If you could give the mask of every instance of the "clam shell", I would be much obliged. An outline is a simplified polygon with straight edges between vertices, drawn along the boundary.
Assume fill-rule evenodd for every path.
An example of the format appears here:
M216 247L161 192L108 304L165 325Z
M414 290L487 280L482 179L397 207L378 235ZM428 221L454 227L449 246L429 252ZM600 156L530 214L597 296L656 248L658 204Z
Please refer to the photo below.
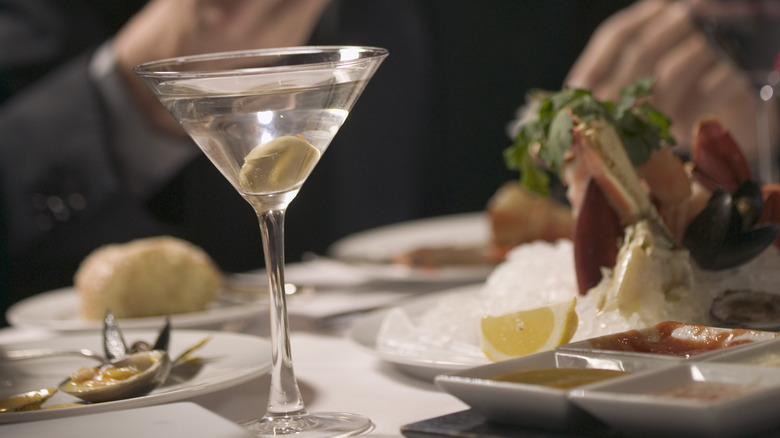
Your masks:
M749 290L725 290L713 300L710 311L711 316L720 324L728 327L754 329L772 331L780 331L780 295L766 292Z
M1 399L0 400L0 412L19 412L40 409L41 404L50 398L57 392L57 388L50 388L26 392Z
M58 387L62 391L76 397L89 402L98 402L113 401L142 396L147 394L162 384L169 374L171 367L171 361L166 351L153 350L134 354L122 359L105 364L98 368L98 375L102 374L109 368L134 367L138 372L129 377L119 380L109 380L102 382L95 378L77 382L69 379Z

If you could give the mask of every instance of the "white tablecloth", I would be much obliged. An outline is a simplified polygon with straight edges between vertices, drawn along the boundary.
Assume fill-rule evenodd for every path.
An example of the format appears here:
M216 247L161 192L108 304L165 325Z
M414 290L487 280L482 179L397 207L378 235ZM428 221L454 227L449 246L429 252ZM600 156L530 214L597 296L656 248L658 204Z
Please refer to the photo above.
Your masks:
M400 429L402 425L467 409L466 405L457 399L437 389L433 383L405 373L393 365L380 360L369 351L349 340L345 334L347 327L324 331L313 328L317 318L341 311L385 304L448 285L429 285L412 289L401 283L377 286L361 285L339 288L333 286L297 301L291 299L290 308L292 332L291 346L295 370L307 408L311 411L344 411L367 415L376 425L370 436L401 436ZM270 383L267 375L243 385L190 399L194 402L228 419L238 422L260 416L264 413ZM0 344L15 343L44 338L51 335L41 331L7 328L0 330ZM264 315L253 320L244 332L264 336L268 331L268 317ZM288 275L289 280L295 279L295 275Z
M308 409L312 411L346 411L368 416L376 426L371 436L401 436L399 429L402 425L465 409L466 405L453 397L439 391L433 384L405 374L391 365L383 363L342 337L298 332L292 336L292 349L296 375ZM269 379L264 377L241 387L197 398L193 401L232 420L239 421L261 415L265 409Z

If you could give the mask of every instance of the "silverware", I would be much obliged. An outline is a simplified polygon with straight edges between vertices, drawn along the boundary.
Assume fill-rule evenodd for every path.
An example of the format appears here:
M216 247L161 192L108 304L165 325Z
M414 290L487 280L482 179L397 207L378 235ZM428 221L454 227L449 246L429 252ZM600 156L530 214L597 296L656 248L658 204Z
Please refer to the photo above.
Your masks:
M253 301L259 298L268 298L269 291L265 274L247 273L223 273L224 283L224 287L223 298L238 301ZM314 291L314 286L310 285L303 285L287 282L285 285L285 294L289 297L295 295L304 295Z
M314 320L313 324L315 328L324 330L331 329L338 329L350 325L358 319L367 314L384 309L391 308L393 305L389 303L380 305L365 307L331 314L320 317Z

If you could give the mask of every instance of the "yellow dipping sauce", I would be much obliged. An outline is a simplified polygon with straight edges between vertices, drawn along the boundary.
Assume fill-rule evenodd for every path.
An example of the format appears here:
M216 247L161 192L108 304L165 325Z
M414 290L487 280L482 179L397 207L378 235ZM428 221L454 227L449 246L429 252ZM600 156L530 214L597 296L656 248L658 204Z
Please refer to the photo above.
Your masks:
M615 370L578 368L546 368L542 369L531 369L515 370L501 373L490 378L490 380L539 385L563 389L568 389L621 376L627 375L628 372Z

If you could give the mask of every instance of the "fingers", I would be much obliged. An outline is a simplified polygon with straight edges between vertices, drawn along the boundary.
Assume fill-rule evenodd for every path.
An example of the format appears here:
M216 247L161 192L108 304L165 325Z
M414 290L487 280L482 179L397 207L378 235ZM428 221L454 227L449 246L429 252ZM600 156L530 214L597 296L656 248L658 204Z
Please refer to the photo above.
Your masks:
M605 21L596 31L583 52L576 62L565 81L567 85L574 87L593 88L608 80L615 65L626 49L626 41L633 40L635 35L652 19L658 15L666 5L665 0L645 0L638 3L617 13Z
M674 47L651 68L654 73L656 80L652 102L660 108L671 114L683 114L689 111L692 103L699 104L704 100L712 100L718 93L710 95L702 94L700 88L701 82L708 72L716 66L716 59L711 52L705 39L700 34L692 34L678 45Z
M654 69L673 48L690 35L694 34L695 30L687 14L687 9L682 4L675 2L667 5L661 12L646 23L632 38L624 42L626 48L619 59L611 77L604 85L604 98L617 98L621 89L626 85L643 76L654 73Z
M305 44L329 0L199 0L198 23L200 35L194 35L206 43L206 51L236 50L291 46Z
M114 46L120 70L132 90L137 102L146 112L154 124L167 131L174 131L168 123L170 118L154 97L130 71L134 65L153 60L202 53L301 45L307 41L329 0L152 0L121 29L114 40Z
M679 109L689 114L688 129L688 134L698 119L705 117L714 117L721 121L726 128L730 130L739 145L748 152L748 156L755 156L750 152L756 148L755 104L758 98L757 93L744 74L737 70L731 65L721 61L703 77L697 90L699 95L688 107Z
M640 77L654 73L656 65L669 54L672 49L692 35L696 34L696 30L690 19L687 5L681 2L662 0L644 0L614 15L600 26L575 64L566 81L566 85L591 89L598 97L606 99L617 99L622 88Z
M132 53L136 63L149 60L211 52L300 45L306 42L330 0L153 0L121 30L117 37L123 53Z
M653 75L656 80L650 102L671 118L673 134L682 146L689 144L694 123L705 115L717 117L734 131L743 130L743 126L752 127L750 104L754 93L743 75L728 64L719 60L691 19L689 2L669 0L643 0L607 19L596 31L569 74L565 85L590 89L600 99L618 100L620 90L643 76ZM749 144L753 142L748 129L744 129L745 133L740 135Z
M248 0L253 6L246 9L243 22L238 26L251 48L259 48L293 46L306 43L318 21L324 9L331 0L284 0L268 3L273 3L271 7L254 5L256 3L265 3L252 0Z
M673 120L673 134L681 144L687 145L691 138L691 133L696 122L703 117L717 117L746 144L754 142L751 133L753 127L749 119L752 112L752 89L745 76L729 64L719 60L704 37L697 33L690 36L669 51L655 66L654 74L656 78L652 99L652 103ZM743 115L737 117L739 113L734 111L738 106ZM745 130L743 125L747 125L750 129Z

